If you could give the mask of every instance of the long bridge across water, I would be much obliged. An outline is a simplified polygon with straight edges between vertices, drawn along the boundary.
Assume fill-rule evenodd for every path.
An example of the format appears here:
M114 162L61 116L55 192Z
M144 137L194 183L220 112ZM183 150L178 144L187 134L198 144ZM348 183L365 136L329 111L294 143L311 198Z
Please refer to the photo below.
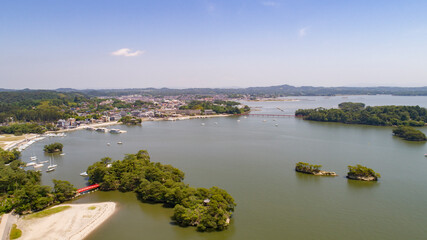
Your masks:
M252 116L269 117L296 117L295 115L287 114L255 114L249 113L251 114L235 114L238 116Z

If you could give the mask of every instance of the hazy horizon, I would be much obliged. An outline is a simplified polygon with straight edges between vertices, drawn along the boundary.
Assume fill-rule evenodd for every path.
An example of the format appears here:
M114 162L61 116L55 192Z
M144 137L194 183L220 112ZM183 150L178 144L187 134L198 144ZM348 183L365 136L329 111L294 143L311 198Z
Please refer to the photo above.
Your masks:
M427 13L427 1L359 1L353 2L333 1L321 2L313 0L303 1L274 0L270 1L215 1L211 0L169 1L89 1L77 0L68 2L46 1L4 1L0 3L2 25L0 29L0 87L8 89L51 89L64 88L87 89L160 88L241 88L283 85L333 87L371 87L380 86L403 87L426 87L427 77Z

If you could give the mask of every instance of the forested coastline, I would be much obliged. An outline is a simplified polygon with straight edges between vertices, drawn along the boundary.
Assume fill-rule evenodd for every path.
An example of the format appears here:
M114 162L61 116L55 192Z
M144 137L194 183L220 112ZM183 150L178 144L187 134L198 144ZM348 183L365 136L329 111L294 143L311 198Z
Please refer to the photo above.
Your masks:
M75 196L75 189L68 181L53 180L54 185L53 190L51 187L41 185L41 173L31 170L25 170L22 168L25 164L20 159L20 154L17 150L11 151L5 151L0 148L0 214L9 212L13 210L17 213L24 214L44 209L54 204L63 202Z
M119 160L112 162L110 158L104 158L100 161L93 164L87 170L90 183L96 183L100 184L100 188L105 191L112 190L119 190L125 192L132 191L136 192L138 199L144 202L155 203L162 203L166 207L173 207L175 211L171 219L181 226L196 226L198 231L217 231L226 229L229 224L232 214L236 205L233 198L224 190L217 187L213 187L209 189L203 188L193 188L183 182L184 178L184 173L180 170L170 165L164 165L160 163L151 162L150 157L147 151L142 150L135 154L127 154L123 160Z
M337 122L349 124L360 124L380 126L391 126L395 125L398 126L402 125L409 126L424 126L427 121L427 109L417 106L367 106L366 108L364 103L345 102L340 104L338 109L327 109L323 108L309 109L298 109L295 113L296 116L301 117L305 120L321 121L326 122Z

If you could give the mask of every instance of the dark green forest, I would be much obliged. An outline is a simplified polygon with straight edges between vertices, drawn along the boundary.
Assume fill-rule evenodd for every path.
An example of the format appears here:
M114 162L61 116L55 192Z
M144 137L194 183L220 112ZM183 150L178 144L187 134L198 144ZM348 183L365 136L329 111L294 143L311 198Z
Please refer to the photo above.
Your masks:
M422 132L412 127L406 126L399 126L394 129L393 130L393 134L398 137L400 137L406 140L411 141L426 141L427 139L426 135Z
M151 162L149 154L144 149L135 154L127 154L124 159L112 162L110 167L111 158L104 158L100 161L93 164L87 170L90 183L99 183L101 190L119 190L125 192L132 191L136 192L138 199L144 202L153 203L161 203L166 207L174 208L174 213L172 219L178 224L182 226L196 226L198 231L205 231L222 230L226 229L229 224L230 218L236 205L233 198L224 190L214 187L209 189L201 188L193 188L184 183L184 173L180 170L170 165L166 165L156 162Z
M189 103L185 106L180 107L181 110L186 109L194 109L192 110L199 109L203 111L204 111L209 109L214 111L215 113L220 114L226 113L229 114L239 114L250 111L250 107L246 106L240 109L237 106L241 104L239 102L231 101L227 101L215 100L214 102L204 101L200 101L194 100Z
M24 214L44 209L54 204L57 204L65 201L75 196L75 189L68 181L53 180L54 185L53 190L51 187L41 185L41 173L31 170L25 170L21 168L25 164L19 160L19 152L15 151L11 152L2 150L0 148L0 214L9 212L13 210L17 213Z
M295 115L301 117L306 120L329 122L337 122L351 124L361 124L381 126L405 125L406 126L424 126L427 121L427 109L417 106L372 106L366 106L362 103L345 102L340 104L338 109L327 109L323 108L309 109L300 109L295 112Z

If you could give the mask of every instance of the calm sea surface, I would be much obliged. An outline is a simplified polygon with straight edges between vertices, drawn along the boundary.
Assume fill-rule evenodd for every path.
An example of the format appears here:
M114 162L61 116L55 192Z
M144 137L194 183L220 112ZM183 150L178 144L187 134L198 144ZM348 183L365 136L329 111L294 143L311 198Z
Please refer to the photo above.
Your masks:
M261 117L228 117L179 121L144 122L141 127L113 126L127 131L127 133L116 135L83 130L67 133L67 137L46 139L34 144L22 153L24 161L34 154L40 159L49 158L41 152L44 145L56 141L63 143L66 156L55 156L58 169L51 173L43 173L43 182L50 185L51 179L68 180L77 187L84 187L87 181L79 176L88 166L106 156L121 160L125 153L135 153L142 148L148 150L152 160L178 167L186 173L185 182L195 187L206 187L216 186L226 189L235 199L238 204L229 229L223 232L203 233L196 232L194 228L182 228L171 224L172 209L167 209L160 206L138 202L134 193L106 192L97 192L78 199L75 203L113 201L118 203L118 210L110 219L87 238L91 240L102 239L285 239L427 239L427 158L423 156L427 151L427 144L407 142L392 136L390 127L381 127L312 122L290 117L281 118ZM427 108L427 97L362 96L334 97L297 97L298 101L278 102L251 102L247 104L262 111L252 113L291 114L298 108L333 107L344 101L362 102L368 105L419 105ZM345 178L347 165L362 164L372 168L383 176L378 183L352 181ZM337 172L339 177L318 177L294 172L295 163L300 161L323 165L323 169ZM419 128L426 134L427 128ZM124 145L117 145L120 140Z

